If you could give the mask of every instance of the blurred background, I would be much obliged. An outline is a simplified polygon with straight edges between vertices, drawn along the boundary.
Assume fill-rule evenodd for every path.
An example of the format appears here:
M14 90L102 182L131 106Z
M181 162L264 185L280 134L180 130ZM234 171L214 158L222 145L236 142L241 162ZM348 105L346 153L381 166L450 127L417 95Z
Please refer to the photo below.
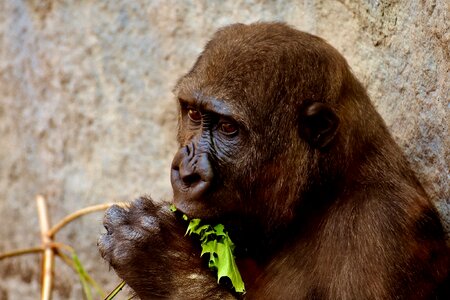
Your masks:
M450 216L449 164L450 156L449 119L450 69L450 3L445 0L428 1L410 0L379 1L375 0L324 0L282 1L256 0L224 1L186 1L14 0L0 0L0 252L41 245L35 196L42 193L48 200L50 217L54 223L75 210L98 203L131 200L146 193L157 199L171 200L171 190L169 177L170 161L175 152L176 106L171 91L178 77L187 72L214 31L224 25L236 22L248 23L256 21L284 21L299 29L321 36L333 45L346 57L354 72L367 88L372 99L441 213L449 232ZM58 233L57 240L73 246L88 272L108 291L120 281L101 259L96 248L97 237L102 231L102 213L96 213L77 220ZM35 254L0 260L0 299L38 299L40 286L40 255ZM57 260L54 299L81 299L83 295L77 274Z

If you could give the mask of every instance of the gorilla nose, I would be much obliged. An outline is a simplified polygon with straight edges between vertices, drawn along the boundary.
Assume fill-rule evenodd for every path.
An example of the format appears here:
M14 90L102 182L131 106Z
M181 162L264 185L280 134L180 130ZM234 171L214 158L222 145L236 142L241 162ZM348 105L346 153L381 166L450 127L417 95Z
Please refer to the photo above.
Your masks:
M202 180L201 175L196 172L196 168L186 167L179 169L179 174L180 178L186 186L194 186L194 185Z
M179 150L177 154L176 154L172 163L171 178L172 186L176 197L182 196L185 199L190 199L190 200L199 198L209 187L211 183L213 175L211 164L210 164L207 153L195 153L193 146L186 146Z

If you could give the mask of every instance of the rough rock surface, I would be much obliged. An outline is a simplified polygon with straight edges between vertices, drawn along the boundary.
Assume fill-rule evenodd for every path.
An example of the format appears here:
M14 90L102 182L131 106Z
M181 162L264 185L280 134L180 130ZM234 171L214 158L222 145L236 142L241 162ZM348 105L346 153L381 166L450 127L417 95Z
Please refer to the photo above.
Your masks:
M448 227L450 219L449 162L450 154L449 121L450 53L449 3L445 0L430 1L324 0L287 1L251 0L221 2L217 1L139 1L1 0L0 8L0 252L38 245L40 241L35 195L40 193L48 198L52 220L57 221L67 214L85 206L104 202L130 200L145 193L159 199L170 199L169 164L175 149L176 119L174 101L171 90L177 78L188 70L212 33L218 28L229 23L278 20L288 22L297 28L322 36L344 54L358 77L367 88L376 106L409 159L428 192L439 208ZM58 240L74 246L88 271L108 291L119 281L99 257L96 247L97 236L102 230L100 212L78 220L57 234ZM39 294L39 257L35 254L0 261L0 299L37 299ZM82 294L77 276L57 259L54 299L80 299Z

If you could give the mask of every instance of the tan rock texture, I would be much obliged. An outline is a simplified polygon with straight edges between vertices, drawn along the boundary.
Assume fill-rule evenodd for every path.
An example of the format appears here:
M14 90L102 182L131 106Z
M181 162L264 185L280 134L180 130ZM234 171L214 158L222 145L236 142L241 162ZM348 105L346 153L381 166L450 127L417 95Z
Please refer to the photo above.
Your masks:
M48 198L52 220L57 221L70 212L89 205L105 202L130 200L142 194L149 194L158 199L170 199L169 165L175 149L176 110L171 90L177 78L188 70L212 33L221 26L236 22L248 23L256 21L285 21L300 29L322 36L344 54L354 71L367 88L376 106L406 154L429 194L438 206L449 230L450 213L449 166L450 149L449 126L450 52L450 3L445 0L427 1L409 0L273 1L265 0L217 1L145 1L1 0L0 8L0 252L38 245L40 241L35 195L41 193ZM108 291L119 281L100 258L96 248L96 238L102 230L100 212L80 219L58 233L57 239L75 247L88 272ZM39 299L39 260L36 254L0 261L0 299ZM82 291L77 276L58 260L54 299L82 299Z

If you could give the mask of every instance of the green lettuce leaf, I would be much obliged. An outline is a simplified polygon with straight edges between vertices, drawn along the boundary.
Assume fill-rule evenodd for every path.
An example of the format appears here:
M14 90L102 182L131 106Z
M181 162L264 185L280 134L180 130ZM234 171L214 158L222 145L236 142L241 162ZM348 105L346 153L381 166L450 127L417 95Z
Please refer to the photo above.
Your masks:
M245 286L235 261L234 252L235 246L222 224L218 224L214 226L207 224L203 224L200 219L191 219L189 223L186 233L188 235L196 234L199 238L201 243L202 250L200 256L209 255L208 262L209 268L217 272L217 282L219 282L222 277L226 277L230 279L232 285L236 292L241 293L245 293ZM169 207L172 212L176 212L176 208L173 204ZM188 220L187 216L183 214L183 220Z
M228 277L230 280L236 292L242 293L245 292L245 288L244 283L237 267L233 253L235 247L228 234L225 230L223 225L219 224L213 227L213 226L206 224L202 224L200 219L192 219L190 222L186 233L189 235L194 234L198 235L200 239L202 249L201 256L208 254L209 258L208 264L211 269L217 271L218 283L222 277Z

